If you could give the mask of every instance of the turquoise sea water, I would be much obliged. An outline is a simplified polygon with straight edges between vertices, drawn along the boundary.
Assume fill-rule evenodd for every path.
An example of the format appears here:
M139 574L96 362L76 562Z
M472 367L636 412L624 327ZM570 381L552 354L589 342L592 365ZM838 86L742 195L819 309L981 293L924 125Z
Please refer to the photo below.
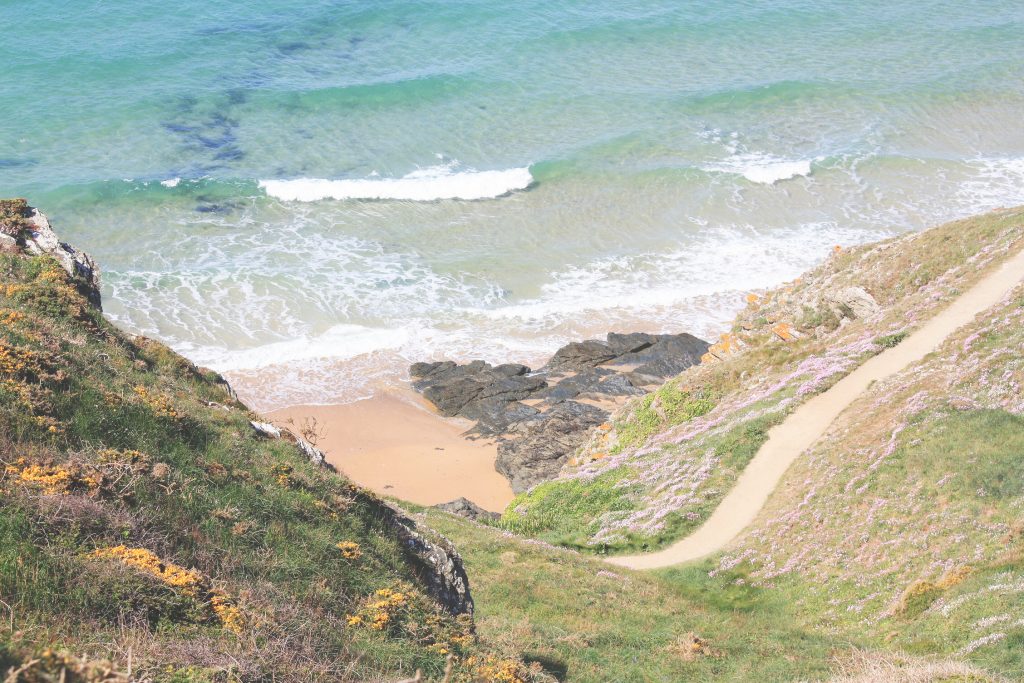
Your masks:
M1002 0L980 3L926 1L584 2L222 0L163 3L0 0L0 194L26 196L48 213L64 237L94 254L104 266L105 309L124 327L163 339L197 361L226 371L258 406L353 400L401 376L408 361L441 356L535 361L568 339L615 329L718 331L746 290L787 280L822 258L833 245L871 240L1002 205L1024 203L1024 3Z

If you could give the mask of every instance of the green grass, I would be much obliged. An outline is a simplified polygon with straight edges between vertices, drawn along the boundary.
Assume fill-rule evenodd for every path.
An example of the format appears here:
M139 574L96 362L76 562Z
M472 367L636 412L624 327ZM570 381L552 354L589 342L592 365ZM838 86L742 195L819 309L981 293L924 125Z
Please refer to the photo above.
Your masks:
M899 344L908 336L908 332L900 332L878 337L875 341L876 344L884 349L893 348Z
M713 409L715 404L709 393L704 391L692 392L680 387L677 381L669 381L655 391L640 398L627 419L617 423L618 441L612 450L613 454L620 452L625 448L640 445L654 434L697 417L705 415Z
M573 479L561 479L543 483L519 495L510 503L498 524L502 528L519 534L533 536L556 544L590 550L595 550L586 543L595 530L594 526L597 516L609 511L628 511L632 509L629 481L634 475L633 468L617 468L601 474L593 480Z
M487 639L515 641L529 657L545 662L550 670L565 672L563 680L574 682L633 681L779 681L814 680L827 677L834 653L849 650L856 642L847 637L827 635L802 624L795 607L775 593L746 583L742 573L724 573L710 579L708 563L650 574L630 572L569 551L547 548L503 536L499 531L431 510L428 523L457 543L473 579L479 633ZM671 646L690 632L706 639L715 653L688 661Z

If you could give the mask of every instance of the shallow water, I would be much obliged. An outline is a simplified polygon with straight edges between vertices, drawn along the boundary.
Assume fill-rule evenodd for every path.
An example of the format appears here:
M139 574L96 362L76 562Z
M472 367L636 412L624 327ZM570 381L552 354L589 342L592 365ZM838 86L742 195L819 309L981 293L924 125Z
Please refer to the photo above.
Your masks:
M346 402L402 376L407 361L440 356L536 361L570 338L623 328L714 334L731 315L744 291L787 280L822 258L833 245L871 240L1002 205L1024 203L1024 6L1017 2L721 2L441 2L180 2L155 8L121 0L100 3L2 2L0 22L21 40L0 43L0 194L26 195L51 216L65 237L93 253L104 266L105 309L124 327L163 339L195 360L227 372L263 409L301 402Z

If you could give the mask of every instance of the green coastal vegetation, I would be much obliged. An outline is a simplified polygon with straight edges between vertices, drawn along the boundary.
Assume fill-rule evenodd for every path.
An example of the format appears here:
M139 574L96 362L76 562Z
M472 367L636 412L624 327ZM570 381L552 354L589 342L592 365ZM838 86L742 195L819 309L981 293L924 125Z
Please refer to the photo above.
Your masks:
M823 265L777 290L755 293L706 361L620 408L558 476L518 496L495 523L478 523L433 509L379 499L313 460L302 437L269 434L217 374L195 366L160 343L121 332L89 300L89 280L69 273L53 255L27 253L28 207L4 201L0 216L6 240L0 263L0 673L8 681L506 681L1007 681L1024 679L1024 391L1024 289L1020 287L919 362L869 388L793 466L753 525L723 552L695 563L651 572L630 571L604 563L606 554L661 547L686 535L708 518L777 422L867 360L899 342L1024 246L1024 209L1002 210L880 243L835 250ZM465 567L474 608L458 607L413 553L405 530Z

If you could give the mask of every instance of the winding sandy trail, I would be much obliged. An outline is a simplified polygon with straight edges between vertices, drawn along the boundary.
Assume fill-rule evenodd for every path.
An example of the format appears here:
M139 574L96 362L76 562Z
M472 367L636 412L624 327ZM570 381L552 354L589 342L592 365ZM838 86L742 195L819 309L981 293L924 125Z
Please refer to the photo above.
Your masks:
M796 458L821 437L833 422L872 382L890 377L933 351L952 333L1001 300L1024 277L1024 250L1006 261L898 345L870 359L829 389L801 405L780 424L770 430L767 441L759 450L738 479L736 484L702 526L689 536L658 552L607 558L609 563L633 569L656 569L698 559L721 550L755 519L786 471Z

